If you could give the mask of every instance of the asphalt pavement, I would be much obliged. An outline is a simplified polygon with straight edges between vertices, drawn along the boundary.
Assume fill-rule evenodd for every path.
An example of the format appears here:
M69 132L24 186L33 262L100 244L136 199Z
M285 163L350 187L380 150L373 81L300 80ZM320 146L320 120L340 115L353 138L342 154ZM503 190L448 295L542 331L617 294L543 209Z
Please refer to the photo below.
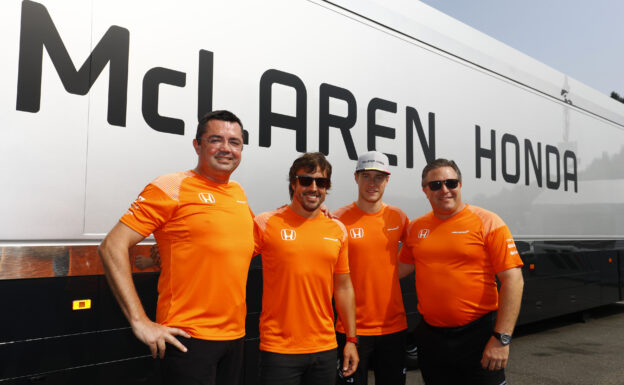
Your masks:
M574 314L526 325L519 326L515 332L511 347L510 361L506 371L508 385L624 385L624 301L591 310L583 314ZM410 370L408 374L407 385L424 385L419 370ZM369 384L375 384L371 374Z

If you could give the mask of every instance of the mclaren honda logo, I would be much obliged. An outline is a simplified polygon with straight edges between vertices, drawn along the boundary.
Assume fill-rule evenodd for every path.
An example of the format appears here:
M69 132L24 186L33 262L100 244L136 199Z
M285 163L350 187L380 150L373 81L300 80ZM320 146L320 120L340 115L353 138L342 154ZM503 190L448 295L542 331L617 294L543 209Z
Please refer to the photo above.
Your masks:
M292 229L282 229L281 232L281 238L286 241L294 241L296 238L296 231Z
M205 193L200 193L198 194L199 198L203 203L208 203L213 204L215 203L215 199L214 197L211 193L207 193L203 192Z
M418 238L422 239L427 238L430 232L430 230L428 229L420 229L418 233Z
M352 239L356 239L363 238L364 234L364 229L362 228L353 228L349 231Z

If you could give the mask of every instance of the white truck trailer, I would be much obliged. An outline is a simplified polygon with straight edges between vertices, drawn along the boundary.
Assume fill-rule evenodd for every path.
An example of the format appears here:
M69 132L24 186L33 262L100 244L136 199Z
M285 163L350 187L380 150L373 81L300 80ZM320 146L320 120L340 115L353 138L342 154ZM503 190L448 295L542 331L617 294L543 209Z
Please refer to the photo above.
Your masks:
M438 157L453 158L463 171L463 200L496 211L509 225L525 263L526 286L520 323L591 308L622 299L624 264L624 105L417 1L384 0L150 1L92 0L6 0L0 6L0 85L0 326L0 384L43 383L47 384L154 383L156 369L147 349L135 339L108 288L95 248L146 184L159 175L194 168L197 159L192 147L197 119L210 110L229 109L244 121L246 142L242 164L232 177L244 185L254 213L274 209L288 201L287 178L288 164L303 151L322 151L334 165L334 181L326 204L335 209L355 200L356 190L352 177L357 155L374 148L389 155L393 173L384 198L414 218L430 210L420 186L420 173L426 162ZM255 384L262 266L254 260L249 277L245 383ZM158 269L137 270L134 279L147 310L154 314ZM413 282L406 282L404 296L411 327L417 318ZM132 258L149 253L149 241L132 251Z

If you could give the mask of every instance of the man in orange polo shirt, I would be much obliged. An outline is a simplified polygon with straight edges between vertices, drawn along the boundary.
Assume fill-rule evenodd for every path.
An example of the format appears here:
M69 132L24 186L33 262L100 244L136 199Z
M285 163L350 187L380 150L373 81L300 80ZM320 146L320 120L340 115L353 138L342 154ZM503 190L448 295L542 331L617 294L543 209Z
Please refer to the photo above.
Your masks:
M358 160L354 177L358 187L358 197L356 201L337 210L334 214L345 226L349 235L349 267L356 297L357 331L359 341L358 350L360 361L357 371L352 377L345 377L338 373L338 382L342 384L367 384L369 367L374 369L376 384L404 385L406 380L405 353L405 344L407 324L397 269L399 242L403 241L409 220L402 210L381 201L390 176L389 163L386 155L376 151L370 151L361 155ZM346 340L344 327L340 319L336 323L337 336L339 347L344 346Z
M199 122L193 145L198 156L198 163L195 169L158 177L147 186L103 241L99 250L110 286L137 338L150 347L153 356L163 358L163 384L237 384L241 379L246 315L246 283L248 270L253 251L253 217L243 189L229 177L240 163L243 146L242 122L229 111L214 111L203 117ZM161 273L159 278L156 323L148 318L141 304L132 280L128 249L153 233L157 241L161 262ZM178 336L186 337L182 342L178 341Z
M415 269L416 287L419 301L418 308L424 319L416 330L419 363L424 380L429 385L466 383L473 384L498 385L506 383L504 370L508 361L511 336L519 313L523 288L522 263L508 228L496 214L478 207L466 204L461 199L462 180L460 171L455 162L445 159L438 159L425 166L422 175L422 188L432 206L433 211L409 223L406 242L400 253L400 260ZM400 265L401 276L407 273L406 265ZM497 290L496 277L500 282L500 291Z
M320 207L330 186L332 166L321 153L307 153L295 160L289 171L289 190L292 203L277 210L260 214L255 219L255 251L262 254L263 280L262 312L260 317L261 383L265 385L281 384L298 385L323 385L334 384L336 377L336 341L332 303L333 294L338 315L345 326L348 339L343 351L345 358L342 369L345 375L351 375L356 369L359 360L356 345L355 305L353 288L349 275L348 249L346 229L340 222L322 215Z

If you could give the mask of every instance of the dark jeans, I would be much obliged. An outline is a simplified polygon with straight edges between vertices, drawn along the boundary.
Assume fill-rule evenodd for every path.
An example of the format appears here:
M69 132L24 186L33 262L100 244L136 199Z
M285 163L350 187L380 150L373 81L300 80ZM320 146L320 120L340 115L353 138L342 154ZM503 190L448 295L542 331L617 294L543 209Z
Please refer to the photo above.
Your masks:
M405 361L406 351L406 331L377 336L359 336L358 351L360 361L356 372L351 377L342 377L342 363L343 351L346 340L346 335L341 333L337 333L337 338L339 346L338 352L339 362L337 384L346 384L368 385L368 370L373 368L375 376L375 384L384 385L405 385L406 381L406 365Z
M238 385L241 381L243 368L244 342L243 338L229 341L219 341L179 338L180 342L189 350L185 353L179 350L173 345L167 344L165 356L162 362L163 385Z
M482 385L499 385L506 384L504 369L493 371L482 368L480 363L484 349L492 334L496 318L496 313L492 312L464 326L447 328L430 326L423 319L416 329L415 336L418 349L418 358L421 371L424 380L427 385L467 384Z
M316 353L300 354L283 354L264 351L260 351L260 369L261 385L333 385L335 382L336 358L336 349L331 350Z

